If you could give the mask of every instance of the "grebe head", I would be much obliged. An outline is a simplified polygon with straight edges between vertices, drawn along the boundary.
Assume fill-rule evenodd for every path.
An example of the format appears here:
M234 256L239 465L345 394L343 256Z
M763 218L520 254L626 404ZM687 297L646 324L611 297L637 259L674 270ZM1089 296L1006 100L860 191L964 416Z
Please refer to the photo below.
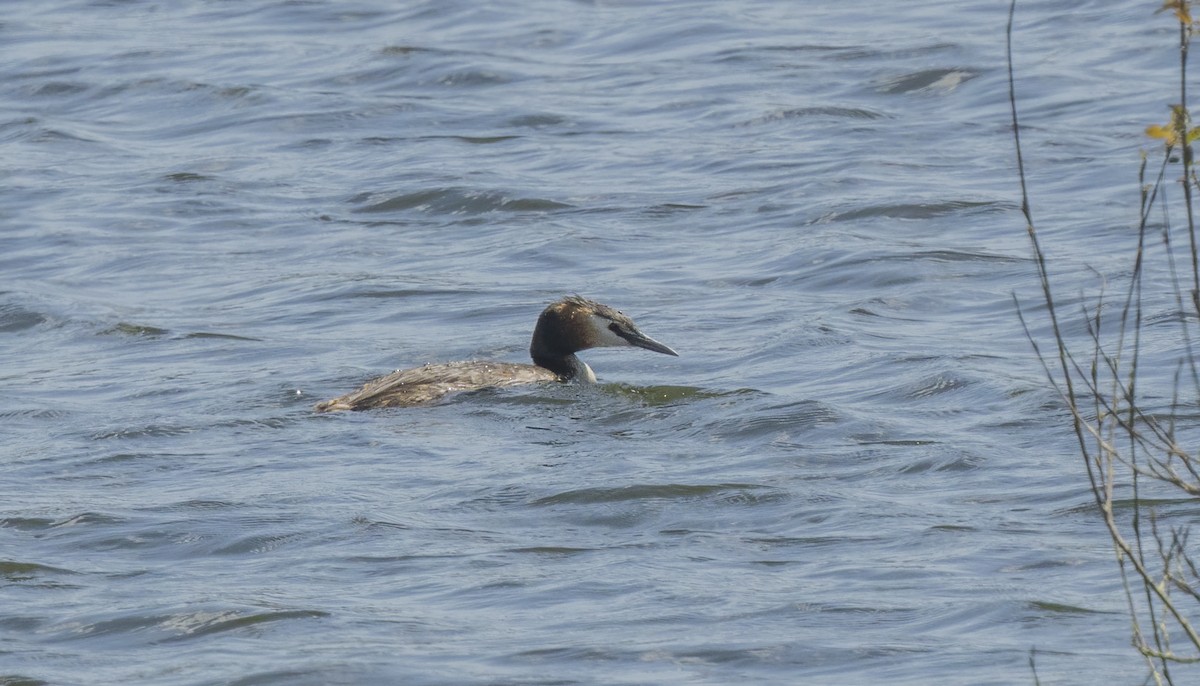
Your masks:
M589 367L573 356L575 352L596 347L637 347L674 356L679 356L673 349L643 334L629 317L610 307L576 295L566 297L548 306L539 317L530 346L530 353L535 363L558 373L565 378L585 377L592 381L596 380Z

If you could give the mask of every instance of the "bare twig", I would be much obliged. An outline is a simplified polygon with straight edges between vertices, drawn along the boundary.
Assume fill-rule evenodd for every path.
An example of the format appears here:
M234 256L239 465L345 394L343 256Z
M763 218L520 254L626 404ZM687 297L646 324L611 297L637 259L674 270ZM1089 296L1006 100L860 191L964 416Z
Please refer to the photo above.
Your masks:
M1119 312L1105 314L1109 304L1103 286L1093 305L1082 305L1081 312L1091 350L1086 358L1070 349L1059 317L1044 252L1032 217L1021 144L1012 53L1012 42L1016 0L1011 0L1006 31L1009 96L1023 217L1031 244L1055 350L1044 354L1018 301L1018 319L1049 382L1071 414L1072 427L1097 509L1112 541L1129 610L1134 647L1146 660L1154 683L1173 684L1173 666L1200 662L1200 635L1189 616L1200 609L1200 567L1192 557L1189 526L1162 519L1154 504L1171 503L1157 494L1171 492L1182 498L1200 498L1200 459L1180 444L1183 371L1188 370L1193 404L1200 395L1200 374L1192 329L1200 319L1200 254L1193 210L1193 186L1200 190L1190 141L1200 135L1190 126L1186 85L1187 63L1192 28L1190 0L1165 0L1162 10L1172 10L1179 21L1180 104L1174 106L1170 128L1152 127L1147 132L1164 139L1163 156L1152 184L1146 182L1147 157L1143 156L1138 173L1140 206L1136 248ZM1153 242L1149 240L1150 219L1157 207L1163 218L1161 247L1170 284L1165 295L1173 297L1184 348L1167 393L1145 393L1142 371L1148 297L1157 298L1160 294L1147 292ZM1165 180L1167 169L1177 154L1182 163L1183 206L1187 222L1190 251L1190 286L1180 277L1172 244ZM1170 397L1165 414L1145 399Z

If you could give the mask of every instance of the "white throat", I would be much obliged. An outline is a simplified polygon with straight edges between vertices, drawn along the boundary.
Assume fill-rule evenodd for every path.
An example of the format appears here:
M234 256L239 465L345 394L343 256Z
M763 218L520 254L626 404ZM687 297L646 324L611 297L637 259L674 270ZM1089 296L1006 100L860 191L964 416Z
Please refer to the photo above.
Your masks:
M579 363L582 367L577 377L577 381L584 383L597 383L597 378L588 364L580 360Z

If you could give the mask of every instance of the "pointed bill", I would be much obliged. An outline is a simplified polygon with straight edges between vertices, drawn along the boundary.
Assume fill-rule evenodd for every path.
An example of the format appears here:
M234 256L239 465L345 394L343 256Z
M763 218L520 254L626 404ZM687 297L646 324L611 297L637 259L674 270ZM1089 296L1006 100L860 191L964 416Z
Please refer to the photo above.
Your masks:
M678 353L668 346L649 337L635 329L624 333L624 338L630 345L673 356L678 356Z

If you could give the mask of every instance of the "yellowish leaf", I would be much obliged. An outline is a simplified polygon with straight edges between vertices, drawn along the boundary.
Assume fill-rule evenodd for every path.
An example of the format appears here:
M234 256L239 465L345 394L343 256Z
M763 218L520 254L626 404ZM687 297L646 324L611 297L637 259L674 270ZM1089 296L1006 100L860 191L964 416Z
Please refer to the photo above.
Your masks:
M1192 25L1192 19L1190 13L1190 0L1164 0L1162 7L1157 12L1171 11L1183 25Z
M1170 128L1157 125L1150 125L1145 129L1145 133L1149 136L1153 138L1164 140L1167 145L1174 145L1177 140L1177 136L1174 130Z

